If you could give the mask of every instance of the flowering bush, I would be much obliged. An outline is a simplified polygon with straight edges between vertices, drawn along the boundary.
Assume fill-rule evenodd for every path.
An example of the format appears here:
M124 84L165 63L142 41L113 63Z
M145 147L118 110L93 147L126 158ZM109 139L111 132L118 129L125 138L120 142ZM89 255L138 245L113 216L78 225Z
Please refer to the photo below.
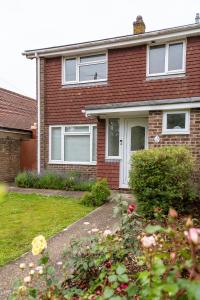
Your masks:
M37 253L43 252L37 267L30 262L29 266L21 265L22 272L27 272L23 282L18 282L14 289L10 299L39 299L44 300L48 299L95 300L129 300L133 299L148 300L165 300L169 299L200 300L200 228L196 227L194 221L190 218L181 221L176 211L171 209L168 216L160 223L144 225L145 221L137 214L135 206L119 199L119 203L115 210L121 221L120 229L114 233L107 229L103 232L95 228L88 231L97 234L81 240L71 241L71 245L65 249L62 262L59 263L56 269L52 266L47 253L46 244L43 239L39 238L33 244L33 249L36 243ZM84 222L86 228L91 229L89 222ZM38 279L42 286L38 289Z

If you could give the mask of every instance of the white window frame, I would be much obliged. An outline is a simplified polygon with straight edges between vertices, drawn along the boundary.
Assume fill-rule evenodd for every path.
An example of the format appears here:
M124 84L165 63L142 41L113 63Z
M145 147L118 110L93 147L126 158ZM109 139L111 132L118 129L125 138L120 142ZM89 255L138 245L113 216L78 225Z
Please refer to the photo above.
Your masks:
M93 138L93 128L98 126L95 124L85 124L71 125L65 124L67 125L50 125L49 128L49 164L64 164L83 165L96 165L97 162L92 160L92 154L93 148L92 150ZM88 162L80 162L74 161L76 162L69 161L65 161L64 158L64 137L67 136L75 136L73 135L78 135L78 136L82 135L86 136L90 136L90 161ZM52 136L52 128L61 128L61 160L52 160L51 158L51 154ZM87 132L65 132L65 127L71 127L82 127L87 126L89 127L89 131Z
M91 53L91 54L72 57L63 57L62 60L62 84L65 85L83 84L88 83L104 82L107 81L108 73L108 56L107 52L103 52L105 53ZM106 63L106 78L104 79L90 80L80 81L79 76L80 65L81 66L92 65L99 64L103 64ZM71 59L75 59L76 61L76 80L74 81L65 81L65 61ZM97 56L95 55L105 55L105 59L93 61L82 63L80 61L81 57L82 58L93 56Z
M182 110L180 111L164 111L163 114L162 130L162 134L180 135L181 134L189 134L190 132L190 111ZM167 129L167 116L170 114L180 114L178 113L183 114L184 112L185 116L185 128L183 129Z
M182 40L180 41L176 41L163 44L147 45L147 65L146 76L148 77L152 77L169 75L184 74L186 71L186 40ZM155 46L165 46L165 71L161 73L149 73L150 61L150 48L152 48ZM168 66L169 50L169 46L175 44L180 44L178 43L183 43L183 51L182 64L183 68L178 70L173 70L169 71L168 69L169 65Z
M112 159L116 160L120 160L121 158L121 149L120 145L121 135L120 129L121 131L121 119L113 116L113 117L106 118L106 135L105 150L105 159L110 160L108 159L112 160ZM118 119L119 123L119 155L117 156L109 156L108 151L108 131L109 119Z

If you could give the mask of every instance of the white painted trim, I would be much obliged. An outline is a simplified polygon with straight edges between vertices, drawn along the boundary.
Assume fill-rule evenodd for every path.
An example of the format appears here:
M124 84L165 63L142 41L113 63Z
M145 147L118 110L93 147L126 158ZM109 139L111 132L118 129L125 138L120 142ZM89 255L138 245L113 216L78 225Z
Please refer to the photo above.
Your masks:
M160 105L162 104L145 106L124 107L119 108L97 109L93 110L88 109L84 110L86 117L91 116L107 115L115 113L129 113L134 112L151 111L156 110L154 111L163 110L178 110L183 109L200 108L200 102L196 102L192 103L188 103L170 104L166 104Z
M183 111L165 111L163 112L162 129L162 134L165 135L169 135L167 134L173 135L190 134L190 111L186 110L188 111L181 110ZM183 129L178 129L180 130L174 129L167 129L167 115L170 114L179 114L177 113L185 114L185 128Z
M130 157L130 151L128 154L128 149L130 141L130 133L129 131L132 126L141 126L145 127L145 149L148 149L148 117L133 117L131 118L121 118L121 126L122 126L121 130L124 138L123 145L123 149L122 158L120 162L119 187L122 188L128 188L128 183L123 183L126 178L128 182L128 172Z
M68 164L73 165L71 164L82 165L96 165L96 161L92 161L92 154L93 132L93 128L97 126L96 124L73 124L71 125L68 124L64 125L50 125L49 128L49 164ZM65 161L64 158L64 137L67 136L74 136L76 135L80 136L81 135L85 136L89 136L90 140L90 161L88 162L79 162ZM51 139L52 133L52 128L61 128L61 160L52 160L51 157L51 151L52 137ZM65 127L71 127L69 126L76 127L80 127L87 126L89 127L89 131L83 132L65 132Z
M196 24L186 25L181 27L166 29L168 30L160 30L152 32L148 32L140 35L132 35L113 38L83 43L58 47L54 47L41 49L37 49L37 54L43 57L47 57L67 55L81 55L85 53L92 53L104 51L108 49L113 49L121 47L128 47L145 44L151 43L152 41L157 42L161 42L163 41L183 39L189 36L194 36L200 34L200 26ZM35 54L36 50L28 50L23 53L26 57L31 59L36 57Z
M38 111L37 120L38 124L37 129L37 173L40 174L41 170L40 162L41 160L41 153L40 149L41 145L41 126L40 117L41 119L40 108L41 103L40 94L40 58L36 52L35 56L37 60L37 103Z
M78 85L89 83L107 82L108 72L108 53L106 52L103 53L96 53L92 55L90 54L82 56L74 56L76 57L66 56L62 57L62 84L63 86ZM80 73L80 67L83 66L97 65L98 64L106 64L106 78L102 79L92 80L88 80L80 81L79 77ZM75 59L76 61L76 80L74 81L65 81L65 61L71 59ZM89 56L93 56L94 55L105 55L105 59L104 59L97 61L92 61L84 63L81 63L80 60L81 58Z
M151 45L147 45L146 62L146 77L154 77L167 76L174 75L185 74L186 70L186 40L178 40L180 41L175 41L162 44ZM150 48L156 47L157 46L165 46L165 72L161 73L149 73L149 64ZM173 70L169 71L168 69L169 47L171 45L176 44L178 43L183 43L183 49L182 64L183 68L178 70Z
M109 119L113 119L111 118L107 118L106 121L106 128L105 143L105 160L119 160L121 159L120 150L120 118L116 118L112 117L115 119L118 119L119 125L119 155L117 156L109 156L108 153L108 125Z

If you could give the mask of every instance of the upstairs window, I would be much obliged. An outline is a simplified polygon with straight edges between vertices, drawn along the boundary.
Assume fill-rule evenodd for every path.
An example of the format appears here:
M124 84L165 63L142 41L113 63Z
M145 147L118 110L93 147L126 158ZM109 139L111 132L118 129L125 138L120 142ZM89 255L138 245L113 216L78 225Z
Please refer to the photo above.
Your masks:
M183 42L177 42L175 43L170 43L163 45L154 46L150 46L148 49L148 56L147 75L150 76L167 75L179 73L183 73L185 70L185 43Z
M106 54L97 54L99 55L84 56L73 58L64 58L64 84L70 84L83 83L92 82L105 81L107 78L107 58Z

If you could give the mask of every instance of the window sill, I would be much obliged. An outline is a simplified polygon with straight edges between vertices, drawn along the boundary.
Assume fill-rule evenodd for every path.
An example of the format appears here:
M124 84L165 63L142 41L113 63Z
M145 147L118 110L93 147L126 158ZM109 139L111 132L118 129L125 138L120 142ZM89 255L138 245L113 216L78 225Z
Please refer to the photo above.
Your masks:
M191 133L189 131L177 132L178 131L171 132L173 131L169 132L165 131L161 133L163 134L161 135L188 135Z
M87 82L79 83L81 82L77 83L64 83L62 84L62 88L75 88L82 87L80 88L87 87L92 87L96 86L107 85L107 80L103 80L101 81Z
M91 165L95 166L96 164L96 162L70 162L56 161L49 161L48 164L63 165Z
M182 73L165 74L161 75L147 75L146 79L147 81L154 80L169 79L178 78L185 77L186 75L186 73L184 72L180 72Z
M120 161L121 159L121 157L105 157L105 160L108 161Z

